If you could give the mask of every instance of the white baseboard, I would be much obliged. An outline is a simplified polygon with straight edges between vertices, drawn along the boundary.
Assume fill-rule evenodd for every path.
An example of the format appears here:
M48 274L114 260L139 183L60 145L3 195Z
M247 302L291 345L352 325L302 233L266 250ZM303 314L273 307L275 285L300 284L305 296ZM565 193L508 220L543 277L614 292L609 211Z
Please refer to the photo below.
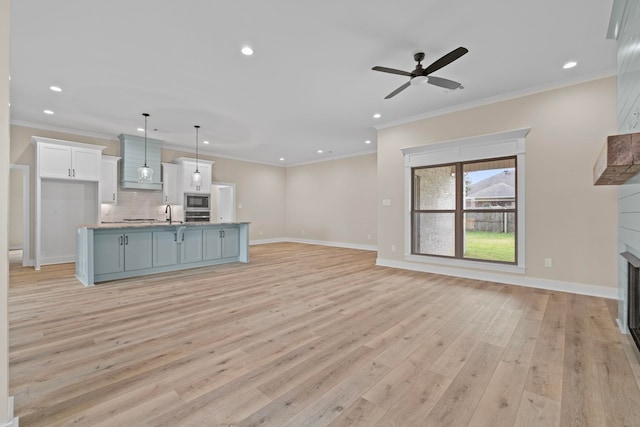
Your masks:
M618 288L613 288L571 282L557 281L511 274L500 274L475 270L473 271L433 265L421 265L408 262L377 258L376 265L380 266L452 276L507 284L562 292L613 299L618 299Z
M620 322L620 319L616 318L616 322L621 332L621 333L625 334L629 334L629 331L627 327Z
M0 427L19 427L19 421L18 417L14 417L14 398L15 397L11 396L8 399L8 411L7 418L5 419L10 420L4 422L0 419Z
M373 245L366 245L349 243L314 240L293 238L287 238L286 241L288 242L297 243L318 245L334 247L347 248L351 249L373 251L377 251L377 246Z
M373 245L365 245L349 243L340 242L336 242L316 240L307 239L287 238L274 238L272 239L264 239L254 240L250 241L249 245L256 245L274 243L294 243L309 244L325 246L347 248L351 249L373 251L377 251L377 246Z
M274 243L278 243L287 242L288 240L284 238L274 238L270 239L265 239L251 240L248 245L257 245Z
M41 265L59 264L64 263L75 263L76 259L77 258L73 255L68 255L64 256L58 256L42 257L41 261Z

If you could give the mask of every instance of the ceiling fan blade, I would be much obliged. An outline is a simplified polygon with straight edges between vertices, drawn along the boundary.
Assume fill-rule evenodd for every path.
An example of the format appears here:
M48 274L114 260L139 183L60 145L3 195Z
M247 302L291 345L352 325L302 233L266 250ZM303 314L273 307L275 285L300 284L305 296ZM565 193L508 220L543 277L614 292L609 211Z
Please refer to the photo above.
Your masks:
M467 53L468 53L468 48L460 47L456 49L443 56L424 69L422 75L426 76L442 68L447 65L456 60Z
M375 66L371 69L377 71L378 71L395 74L411 77L413 75L409 72L408 72L391 68L383 67L379 66Z
M385 97L385 99L389 99L396 95L411 85L410 81L406 83L399 87L395 90Z
M432 76L428 76L428 83L439 87L442 87L447 89L451 89L451 90L459 88L462 84L458 82L443 78Z

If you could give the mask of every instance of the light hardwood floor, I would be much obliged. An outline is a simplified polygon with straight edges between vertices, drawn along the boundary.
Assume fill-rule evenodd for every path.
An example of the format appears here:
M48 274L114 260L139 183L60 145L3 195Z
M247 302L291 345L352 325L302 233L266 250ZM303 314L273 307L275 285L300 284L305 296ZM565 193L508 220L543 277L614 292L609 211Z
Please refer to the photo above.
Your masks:
M44 266L40 272L12 265L10 284L10 389L22 427L47 425L118 426L501 426L640 426L640 393L636 375L640 370L627 338L619 333L613 321L615 304L603 299L378 267L373 252L297 244L282 243L251 247L251 264L231 264L118 281L85 288L73 278L73 265Z

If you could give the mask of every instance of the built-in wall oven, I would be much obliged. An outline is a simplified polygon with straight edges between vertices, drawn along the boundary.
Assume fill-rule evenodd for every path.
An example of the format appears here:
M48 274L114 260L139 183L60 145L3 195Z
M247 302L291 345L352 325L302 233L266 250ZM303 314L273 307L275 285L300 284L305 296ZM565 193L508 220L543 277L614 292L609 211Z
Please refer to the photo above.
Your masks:
M210 222L210 196L206 194L195 194L185 193L184 209L185 215L185 222Z

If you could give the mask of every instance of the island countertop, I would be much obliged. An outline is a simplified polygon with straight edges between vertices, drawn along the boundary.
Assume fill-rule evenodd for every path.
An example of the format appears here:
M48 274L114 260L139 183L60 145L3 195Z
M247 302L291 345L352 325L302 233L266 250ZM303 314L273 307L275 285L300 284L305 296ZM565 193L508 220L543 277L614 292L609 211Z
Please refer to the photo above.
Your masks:
M157 221L142 222L134 221L126 221L122 222L103 222L99 224L90 224L81 226L78 228L97 229L143 228L156 227L192 227L197 226L201 227L206 226L226 226L233 225L250 224L250 222L182 222L174 221L170 223L169 222Z

